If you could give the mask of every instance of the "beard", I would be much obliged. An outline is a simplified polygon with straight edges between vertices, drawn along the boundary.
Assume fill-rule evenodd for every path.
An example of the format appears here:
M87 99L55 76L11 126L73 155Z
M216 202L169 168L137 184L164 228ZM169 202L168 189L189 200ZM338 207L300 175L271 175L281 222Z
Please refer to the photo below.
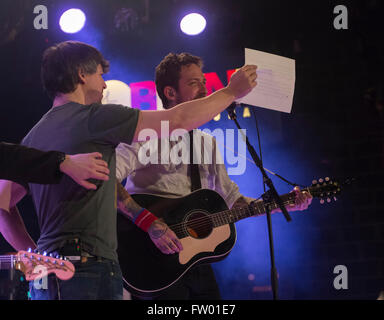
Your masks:
M197 94L193 99L194 100L206 97L207 95L207 93L205 92L201 92Z

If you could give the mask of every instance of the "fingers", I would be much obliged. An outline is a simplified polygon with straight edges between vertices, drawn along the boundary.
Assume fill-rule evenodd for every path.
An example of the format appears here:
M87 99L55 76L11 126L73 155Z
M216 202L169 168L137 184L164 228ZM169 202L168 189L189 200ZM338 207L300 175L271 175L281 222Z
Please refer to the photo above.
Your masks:
M97 188L97 186L85 180L81 180L83 181L78 181L79 184L85 188L89 190L96 190Z
M289 207L290 211L302 211L307 209L311 203L313 198L312 197L309 192L305 191L301 191L299 187L296 186L293 191L295 194L295 202L294 204L290 204Z
M108 168L108 165L106 161L98 159L99 160L95 160L95 164L98 166L106 168Z
M243 68L243 70L245 74L248 78L250 82L251 87L254 88L257 84L257 82L255 81L257 78L257 72L256 74L257 66L255 65L245 65Z
M257 68L257 66L255 65L244 65L242 68L242 70L246 72L255 73Z
M92 157L97 159L98 158L102 159L100 158L102 158L102 154L98 152L96 152L88 154Z
M165 254L172 254L180 252L183 248L181 243L179 239L175 236L172 238L167 235L165 235L158 239L157 239L155 243L158 248Z
M90 177L88 178L92 178L106 181L109 180L109 176L110 172L107 162L101 159L95 159L97 158L101 158L102 156L100 153L96 152L91 154L90 155L95 158L94 163L94 164L90 169Z
M104 174L108 176L110 172L108 168L109 167L100 166L96 165L94 170L100 173Z
M303 211L301 210L306 210L311 203L312 201L312 196L306 191L301 191L299 187L295 187L294 192L295 190L296 195L296 199L295 202L298 207L298 210Z
M180 252L183 248L181 243L177 237L176 236L171 238L171 237L164 235L162 241L163 241L162 246L165 252L163 253L167 253L172 254Z
M95 172L91 172L90 176L87 179L91 178L99 180L108 181L109 179L109 175L105 174L106 173Z

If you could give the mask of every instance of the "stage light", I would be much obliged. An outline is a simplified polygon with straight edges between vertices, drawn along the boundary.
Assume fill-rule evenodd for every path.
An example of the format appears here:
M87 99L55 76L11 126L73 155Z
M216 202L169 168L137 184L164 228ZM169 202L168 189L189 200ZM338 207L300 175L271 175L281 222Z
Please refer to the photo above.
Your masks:
M204 30L206 26L206 19L201 15L197 13L192 13L187 15L182 19L180 23L180 27L183 32L188 35L197 35L201 33Z
M66 11L62 14L62 15L59 22L61 29L66 33L76 33L80 31L84 26L86 21L86 17L84 13L79 9L70 9Z

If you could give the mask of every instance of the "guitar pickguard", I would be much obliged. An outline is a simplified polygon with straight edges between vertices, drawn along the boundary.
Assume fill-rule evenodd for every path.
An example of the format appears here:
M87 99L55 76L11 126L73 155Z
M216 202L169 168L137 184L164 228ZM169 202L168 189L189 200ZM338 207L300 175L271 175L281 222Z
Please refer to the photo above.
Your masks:
M193 257L199 253L206 252L214 252L217 246L221 243L229 238L231 234L231 231L229 225L223 225L212 230L211 234L207 237L203 239L197 239L189 236L180 240L181 244L182 244L184 249L179 253L179 260L180 264L184 265L188 263Z

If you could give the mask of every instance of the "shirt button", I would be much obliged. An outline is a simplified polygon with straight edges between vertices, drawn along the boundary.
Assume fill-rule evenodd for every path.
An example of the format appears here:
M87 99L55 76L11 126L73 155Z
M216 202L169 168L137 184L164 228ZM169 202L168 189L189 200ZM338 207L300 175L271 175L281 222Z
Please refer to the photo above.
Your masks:
M111 272L110 275L113 276L114 276L114 272Z

